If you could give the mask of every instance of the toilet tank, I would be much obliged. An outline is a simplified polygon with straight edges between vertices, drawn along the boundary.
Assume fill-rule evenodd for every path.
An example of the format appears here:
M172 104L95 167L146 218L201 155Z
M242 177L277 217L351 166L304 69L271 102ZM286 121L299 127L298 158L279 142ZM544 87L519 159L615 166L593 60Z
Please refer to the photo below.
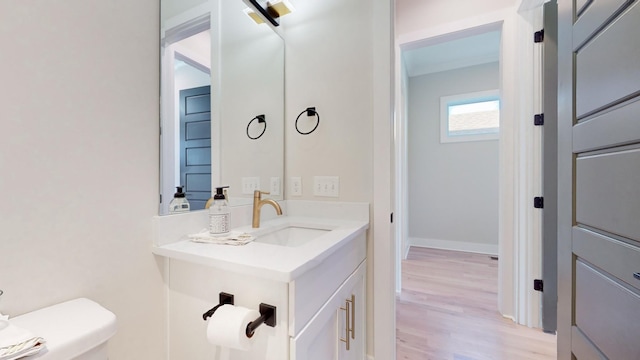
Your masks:
M95 302L85 298L79 298L38 310L19 316L11 318L10 322L16 326L30 331L36 336L46 339L46 348L42 350L36 355L28 357L29 359L64 360L74 359L91 360L107 360L106 342L116 333L116 316L111 312Z

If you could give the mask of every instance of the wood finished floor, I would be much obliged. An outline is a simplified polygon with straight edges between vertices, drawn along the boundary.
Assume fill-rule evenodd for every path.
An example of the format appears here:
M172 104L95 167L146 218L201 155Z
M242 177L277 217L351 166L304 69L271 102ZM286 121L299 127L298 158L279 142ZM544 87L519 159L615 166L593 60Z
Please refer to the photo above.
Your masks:
M539 360L556 359L556 336L544 333L540 330L518 325L500 315L497 310L497 261L490 259L488 255L412 247L406 260L402 261L402 293L397 299L397 360Z

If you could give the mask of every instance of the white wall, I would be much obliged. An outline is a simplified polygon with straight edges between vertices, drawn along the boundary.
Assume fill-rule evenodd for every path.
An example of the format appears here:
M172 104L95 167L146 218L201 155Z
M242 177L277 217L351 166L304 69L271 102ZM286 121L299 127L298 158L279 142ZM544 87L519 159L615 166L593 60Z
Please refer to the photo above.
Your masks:
M461 20L503 9L514 5L517 1L511 0L457 1L444 0L396 0L397 21L396 24L396 35L401 36L415 32L419 32L427 28L432 28L461 21Z
M151 218L157 213L158 193L158 55L159 3L155 1L98 1L94 0L46 1L27 0L18 2L0 2L0 42L4 45L0 62L0 117L3 139L0 143L0 186L4 191L0 214L2 237L0 241L0 287L5 293L0 300L0 312L16 315L77 297L90 297L115 313L118 318L118 332L108 348L112 359L163 359L165 355L165 296L161 272L162 262L151 254Z
M164 26L164 21L171 18L181 14L188 10L204 4L210 0L160 0L161 6L161 25Z
M373 202L373 120L374 116L373 89L373 15L370 2L365 0L330 0L326 1L298 0L294 4L296 12L282 19L286 43L285 179L295 176L301 177L303 193L301 197L286 193L285 198L294 200L301 199L311 200ZM373 316L373 254L372 231L368 232L368 304L368 353L373 354L374 321ZM313 176L340 176L340 196L336 198L313 197ZM304 136L297 133L294 127L295 120L299 113L314 105L320 116L320 125L314 133Z
M372 48L371 27L372 15L366 0L343 1L337 0L324 1L300 0L295 2L296 11L286 22L286 116L287 122L285 131L286 143L285 159L287 176L302 176L303 197L288 197L292 199L356 201L371 201L372 181L371 177L372 171ZM338 199L313 197L313 177L317 175L340 176L340 195ZM311 106L315 106L321 120L318 128L314 133L304 136L297 133L294 127L295 119L300 112ZM303 114L300 124L304 125L307 116Z
M427 246L479 252L497 253L498 247L498 140L445 143L440 143L440 97L495 89L499 89L499 63L491 63L409 78L408 125L409 237L412 245Z

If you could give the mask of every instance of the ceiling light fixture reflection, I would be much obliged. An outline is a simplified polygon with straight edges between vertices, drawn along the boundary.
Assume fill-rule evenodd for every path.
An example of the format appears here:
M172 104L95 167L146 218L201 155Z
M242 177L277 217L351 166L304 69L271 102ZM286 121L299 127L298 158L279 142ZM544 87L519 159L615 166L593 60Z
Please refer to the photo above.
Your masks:
M292 4L287 0L275 0L271 1L259 0L248 0L250 4L254 6L258 10L259 14L250 9L245 9L244 12L258 24L265 23L264 18L274 26L279 26L279 18L294 11Z
M251 9L250 8L246 8L242 11L257 24L263 24L264 22L263 18Z

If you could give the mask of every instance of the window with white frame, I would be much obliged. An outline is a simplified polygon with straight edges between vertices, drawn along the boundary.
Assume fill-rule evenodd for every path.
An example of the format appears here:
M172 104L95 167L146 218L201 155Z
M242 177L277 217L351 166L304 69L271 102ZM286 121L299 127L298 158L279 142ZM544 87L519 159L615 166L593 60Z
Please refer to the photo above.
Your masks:
M454 142L490 140L495 140L499 138L500 111L500 101L498 89L479 92L440 97L440 109L441 143Z

